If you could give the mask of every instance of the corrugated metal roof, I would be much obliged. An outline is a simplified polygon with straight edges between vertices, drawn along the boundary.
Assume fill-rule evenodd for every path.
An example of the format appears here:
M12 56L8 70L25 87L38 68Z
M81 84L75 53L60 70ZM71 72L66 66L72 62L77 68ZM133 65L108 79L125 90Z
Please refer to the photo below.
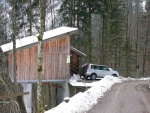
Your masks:
M44 32L43 41L52 40L63 37L64 36L69 34L70 35L75 33L79 30L77 28L65 27L59 27L61 28L57 28L46 32ZM36 35L30 36L20 39L16 39L16 47L17 49L23 47L28 46L34 44L38 42L37 36L38 36L38 34ZM2 48L3 52L7 52L13 50L13 42L11 42L6 44L5 44L1 46L0 47Z

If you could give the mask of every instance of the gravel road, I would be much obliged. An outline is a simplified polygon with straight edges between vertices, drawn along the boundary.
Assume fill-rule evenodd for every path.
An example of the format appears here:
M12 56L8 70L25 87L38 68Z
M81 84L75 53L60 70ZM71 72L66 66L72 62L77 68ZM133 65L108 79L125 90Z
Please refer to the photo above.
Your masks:
M134 82L125 82L121 84L117 84L113 86L111 90L105 93L104 97L103 97L99 100L98 104L93 107L88 113L150 113L150 91L149 87L150 81L136 81Z

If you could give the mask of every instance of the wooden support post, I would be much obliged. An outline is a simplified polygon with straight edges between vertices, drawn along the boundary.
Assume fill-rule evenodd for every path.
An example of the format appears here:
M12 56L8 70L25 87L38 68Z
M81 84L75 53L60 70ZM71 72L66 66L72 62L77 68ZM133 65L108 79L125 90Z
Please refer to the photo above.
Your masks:
M20 109L20 112L23 113L27 113L24 103L22 95L21 96L17 96L17 101L19 105Z

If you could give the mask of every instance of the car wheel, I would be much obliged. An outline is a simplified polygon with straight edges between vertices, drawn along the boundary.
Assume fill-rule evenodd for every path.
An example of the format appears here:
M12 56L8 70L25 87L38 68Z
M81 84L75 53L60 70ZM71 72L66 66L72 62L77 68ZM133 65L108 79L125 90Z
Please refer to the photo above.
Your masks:
M114 74L111 76L118 77L116 76L118 75Z
M86 80L88 80L88 77L90 76L86 76Z
M97 76L96 74L92 74L91 77L92 80L95 80Z

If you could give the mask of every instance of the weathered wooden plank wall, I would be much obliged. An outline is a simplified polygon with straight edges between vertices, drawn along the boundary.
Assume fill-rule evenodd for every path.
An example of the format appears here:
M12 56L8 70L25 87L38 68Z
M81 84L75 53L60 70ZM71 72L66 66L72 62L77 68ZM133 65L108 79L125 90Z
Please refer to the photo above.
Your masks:
M70 54L70 37L68 36L66 37L57 39L52 41L48 41L44 43L43 48L43 80L63 79L64 79L68 78L70 74L69 70L69 66L66 62L68 54L69 56ZM23 81L26 80L37 80L37 45L32 46L32 47L17 51L17 80ZM12 79L13 79L13 53L9 54L9 74Z
M71 50L71 58L70 67L70 71L71 75L75 74L79 74L80 73L79 70L79 60L80 56L75 52Z
M80 56L76 53L77 52L71 51L71 55L72 59L71 57L71 63L70 64L74 66L79 68L79 60Z

